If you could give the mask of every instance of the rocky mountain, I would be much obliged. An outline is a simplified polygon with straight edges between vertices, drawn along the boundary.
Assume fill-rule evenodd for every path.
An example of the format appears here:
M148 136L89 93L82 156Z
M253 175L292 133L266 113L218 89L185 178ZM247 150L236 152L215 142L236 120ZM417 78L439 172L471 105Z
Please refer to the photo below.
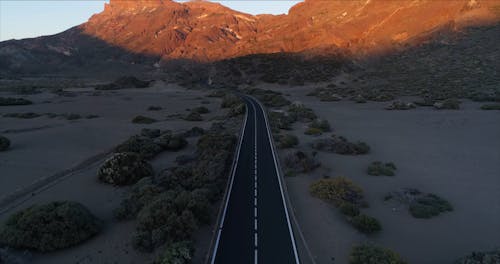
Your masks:
M104 11L91 17L88 22L56 35L22 40L13 40L0 43L0 73L24 73L55 72L78 68L107 69L111 66L124 69L132 65L136 67L159 67L167 62L177 61L211 62L254 54L287 53L300 53L311 56L343 53L350 56L374 55L424 42L444 32L459 31L465 27L495 23L499 21L500 5L499 1L483 0L406 0L396 1L374 0L307 0L292 7L287 15L251 15L232 10L219 4L204 1L186 2L181 3L168 0L111 0L105 7Z

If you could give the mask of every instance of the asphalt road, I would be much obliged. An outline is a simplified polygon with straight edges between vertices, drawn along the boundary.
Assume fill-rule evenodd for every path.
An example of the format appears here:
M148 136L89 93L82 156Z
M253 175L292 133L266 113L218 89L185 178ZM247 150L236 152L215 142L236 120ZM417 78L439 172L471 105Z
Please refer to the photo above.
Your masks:
M211 263L226 263L231 264L242 263L277 263L281 264L294 263L299 263L298 255L283 193L282 182L278 175L276 157L270 141L270 130L262 107L252 98L245 96L244 99L247 106L247 117L244 123L243 133L235 167L232 173L228 197L226 201L212 256Z

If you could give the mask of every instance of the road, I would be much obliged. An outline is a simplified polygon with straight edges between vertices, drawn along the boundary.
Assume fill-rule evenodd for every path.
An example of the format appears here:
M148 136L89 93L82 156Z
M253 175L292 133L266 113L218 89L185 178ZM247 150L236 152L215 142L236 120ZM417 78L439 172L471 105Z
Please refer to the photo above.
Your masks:
M299 263L299 261L288 211L283 192L282 180L279 176L275 153L270 140L270 130L265 113L261 105L251 97L243 96L247 109L247 115L245 120L239 149L236 154L236 162L231 175L228 194L224 206L212 256L211 263L223 264L248 263Z

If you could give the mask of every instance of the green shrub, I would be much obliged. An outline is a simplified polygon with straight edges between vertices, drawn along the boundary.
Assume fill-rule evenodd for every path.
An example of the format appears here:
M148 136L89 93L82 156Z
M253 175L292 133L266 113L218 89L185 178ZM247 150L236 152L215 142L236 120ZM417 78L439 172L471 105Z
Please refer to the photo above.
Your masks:
M369 244L361 244L363 245L354 246L351 251L349 258L349 264L406 264L406 262L402 260L400 256L392 250Z
M284 159L284 163L285 167L293 172L299 172L303 173L312 171L320 166L320 163L315 160L313 159L315 158L310 157L305 153L301 151L292 151L294 152L287 153L287 154Z
M210 111L207 107L201 106L199 107L195 107L197 108L192 109L192 112L195 112L201 114L205 114L210 112Z
M0 229L0 244L15 248L30 249L45 252L66 248L77 245L94 236L100 232L100 222L89 210L79 203L66 201L60 201L41 205L35 205L21 211L17 212L10 216Z
M158 261L155 262L155 264L187 264L191 263L192 257L193 259L194 248L191 241L183 241L179 242L175 242L167 245L166 249L160 256Z
M350 142L345 138L341 136L332 135L332 138L326 138L318 139L312 142L312 148L318 150L337 153L343 155L360 155L369 153L370 147L365 143L359 141L355 143Z
M233 94L226 94L222 99L221 107L224 108L230 108L239 104L243 103L243 102L240 97L237 96Z
M443 101L437 102L434 104L434 108L441 110L442 109L450 109L455 110L460 109L460 104L461 102L459 100L455 99L451 98L453 99L447 99Z
M163 133L157 138L155 138L154 143L158 145L162 150L173 151L178 151L184 148L188 143L184 137L184 135L178 134L172 135L174 134L168 133Z
M482 105L481 108L483 110L500 110L500 104L484 104L486 105Z
M82 115L76 114L72 114L74 113L65 115L65 118L68 120L75 120L83 118L80 116Z
M269 120L273 131L279 131L280 129L289 130L291 129L291 127L296 120L291 116L286 114L286 113L275 111L269 111L268 114Z
M171 136L169 133L168 135L164 136L163 135L154 139L148 137L140 136L136 135L131 137L124 142L119 145L115 148L115 153L127 152L131 152L139 154L142 158L149 159L153 158L168 146ZM168 137L168 142L167 140L166 145L167 146L163 145L164 141L164 137Z
M394 170L395 172L396 168L395 164L391 162L387 163L383 163L379 161L375 161L370 164L368 168L367 172L369 175L378 176L382 175L389 176L393 176L395 175Z
M162 107L158 106L150 106L146 109L149 111L159 111L163 109Z
M291 148L297 145L298 145L299 141L298 137L294 136L296 135L289 134L286 134L282 135L278 135L276 138L278 147L283 149L287 148Z
M331 131L330 125L328 121L327 120L315 119L309 124L309 128L313 128L321 130L323 132L327 132Z
M242 103L235 105L231 106L231 107L228 113L228 117L233 117L238 116L244 114L246 109L246 105L243 103Z
M196 112L191 112L183 118L185 119L183 120L190 121L203 121L203 119L200 113Z
M130 153L117 153L105 161L98 171L98 177L100 181L118 186L135 184L139 180L142 178L152 176L153 174L153 169L151 165L147 162L138 154L129 152Z
M27 112L23 113L12 113L4 114L4 117L12 118L16 118L27 119L37 118L41 116L41 114L39 114L31 112Z
M135 218L140 210L147 204L151 202L159 195L164 191L164 189L152 183L151 177L147 177L141 179L134 185L132 189L127 195L118 208L114 210L114 215L117 219L122 220L127 219L131 219Z
M432 194L427 194L418 198L410 204L409 209L411 215L417 218L430 218L438 215L444 212L453 211L453 208L449 202L442 198L436 195Z
M304 132L305 135L309 135L318 136L322 134L324 132L320 129L318 128L314 128L310 127Z
M349 203L355 205L359 205L363 203L363 190L352 182L352 181L344 177L334 177L336 178L321 179L315 182L310 185L310 191L312 195L325 201L332 203L337 206L340 206L345 203Z
M454 264L496 264L500 263L500 249L495 250L486 252L473 252L470 254L455 261Z
M22 98L9 98L11 97L6 98L4 97L0 97L0 106L4 106L23 105L29 105L33 103L29 100Z
M339 207L340 210L342 214L348 216L352 217L356 216L360 214L359 206L356 205L351 203L342 203Z
M151 124L157 122L157 120L149 117L141 116L143 115L138 115L132 119L132 123L141 124Z
M355 216L350 219L351 224L359 231L366 234L371 234L380 231L382 228L378 220L370 216L364 215L365 214L360 214Z
M300 120L304 122L309 122L314 120L318 118L317 117L313 110L304 106L304 105L296 103L293 103L288 109L290 116L292 116L294 120Z
M3 136L0 136L0 151L4 151L8 150L11 144L10 140L7 138Z

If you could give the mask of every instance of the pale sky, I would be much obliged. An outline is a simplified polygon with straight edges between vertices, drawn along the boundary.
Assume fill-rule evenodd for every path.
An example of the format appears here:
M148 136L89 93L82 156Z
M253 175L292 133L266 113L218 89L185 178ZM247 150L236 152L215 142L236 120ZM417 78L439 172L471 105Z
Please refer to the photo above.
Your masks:
M102 11L106 0L54 0L50 1L42 0L33 1L27 0L0 0L0 41L12 39L18 39L36 37L44 35L49 35L61 32L69 28L80 24L88 20L91 15ZM229 1L215 0L213 2L219 2L226 6L239 11L254 14L278 14L287 13L289 8L300 1L280 0L274 0L270 1L262 0L233 0Z

